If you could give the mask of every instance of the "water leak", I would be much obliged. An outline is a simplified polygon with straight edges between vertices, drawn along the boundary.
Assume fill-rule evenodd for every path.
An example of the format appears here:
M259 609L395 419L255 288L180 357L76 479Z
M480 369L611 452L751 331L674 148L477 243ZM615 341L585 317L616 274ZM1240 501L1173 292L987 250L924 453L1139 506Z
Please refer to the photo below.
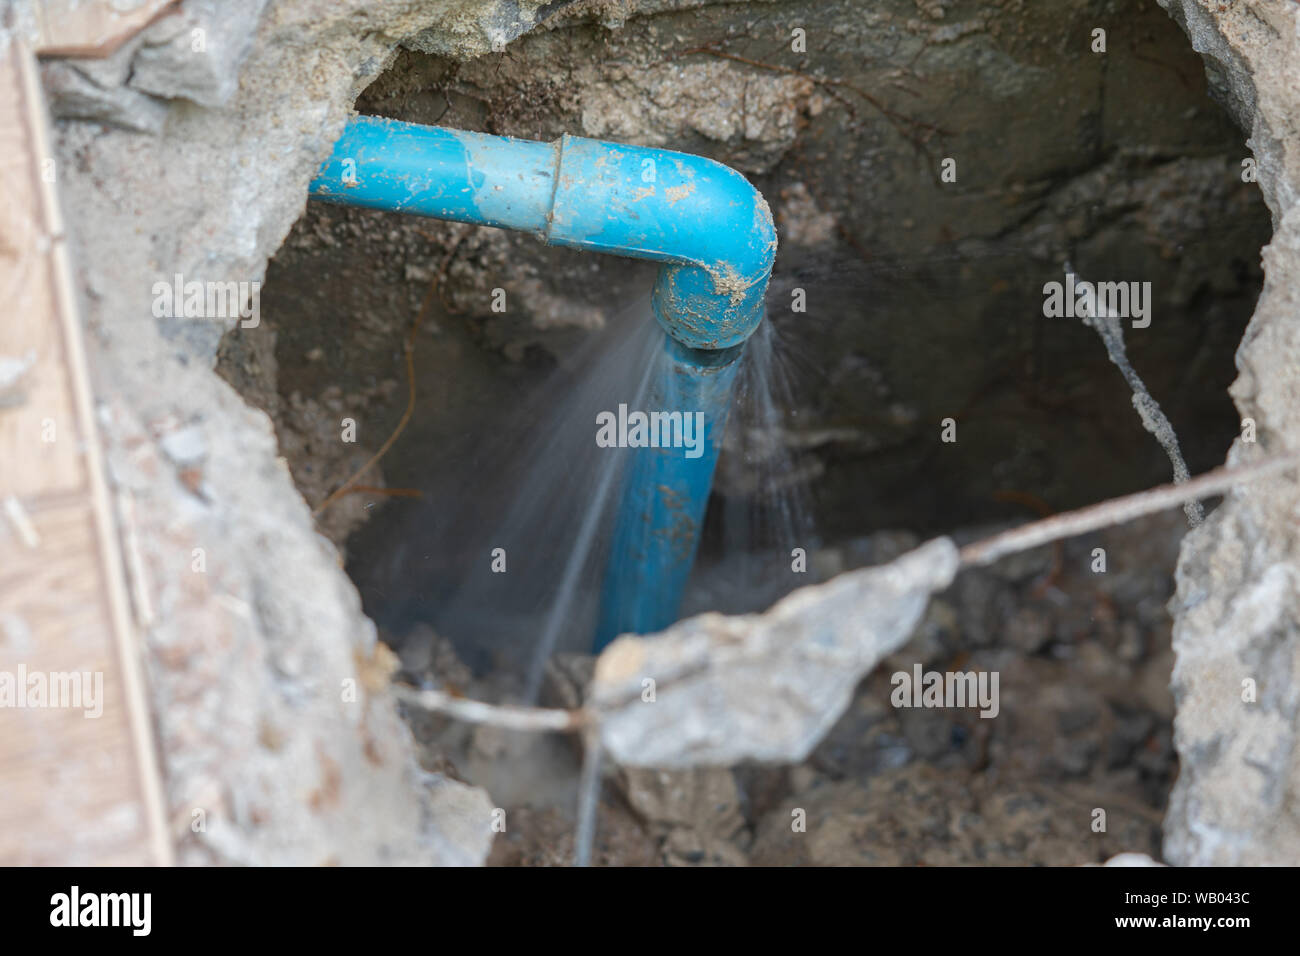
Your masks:
M614 315L602 331L585 337L539 381L502 384L515 392L500 414L487 422L466 422L464 433L440 454L430 456L424 501L410 509L409 520L386 559L394 566L385 576L400 593L391 594L380 624L399 641L418 624L427 625L452 642L460 656L477 670L500 669L517 675L535 692L544 659L557 650L579 650L591 642L597 588L626 449L597 446L596 416L624 405L638 407L662 349L663 334L650 316L648 301L640 301Z
M731 614L760 611L795 587L810 582L794 570L818 544L811 504L810 482L819 473L815 460L803 454L798 397L810 374L789 335L770 319L761 324L744 349L726 435L697 568L683 600L682 616L713 610Z
M511 400L489 421L466 421L458 431L439 435L440 450L428 456L421 501L401 504L403 519L385 532L384 569L371 568L369 593L382 629L399 646L433 630L479 673L493 672L513 683L521 700L537 700L548 658L558 652L589 651L624 478L633 450L600 440L600 422L621 421L641 410L695 414L654 384L668 378L664 334L651 315L648 297L614 314L600 332L580 338L542 376L502 377L499 388L511 390ZM726 576L711 574L707 587L689 587L689 610L754 611L756 595L778 596L799 581L790 574L790 549L814 547L805 478L790 427L798 417L793 373L781 334L765 321L741 355L720 466L742 492L711 498L707 523L724 529L706 548L706 566L728 557ZM648 409L658 394L665 409Z

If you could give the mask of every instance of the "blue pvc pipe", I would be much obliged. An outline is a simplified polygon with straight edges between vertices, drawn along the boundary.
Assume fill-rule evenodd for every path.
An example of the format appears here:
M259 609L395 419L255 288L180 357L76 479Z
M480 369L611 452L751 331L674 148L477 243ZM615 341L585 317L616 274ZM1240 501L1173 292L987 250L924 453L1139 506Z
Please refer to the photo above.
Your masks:
M674 339L690 348L710 350L730 348L746 341L764 316L764 295L776 248L776 237L767 203L742 175L712 160L676 152L564 136L561 142L562 155L548 240L555 244L668 263L659 273L652 298L657 320Z
M694 556L726 420L738 351L763 318L765 292L777 244L768 204L742 175L701 156L566 136L551 144L424 126L371 117L352 119L309 189L316 199L530 232L552 244L662 262L651 298L656 319L669 336L662 374L652 387L647 410L703 412L706 432L704 454L690 459L681 448L642 448L635 450L625 481L602 590L597 649L620 633L656 631L674 621Z
M314 199L404 212L433 218L493 226L545 235L554 195L557 151L553 144L417 125L370 117L357 117L348 123L330 158L323 164L309 190Z
M637 448L623 478L623 488L601 591L601 601L594 646L598 650L623 633L651 633L671 625L676 619L682 595L693 564L727 419L740 346L716 353L687 349L668 337L665 342L661 374L651 380L646 408L703 413L704 433L702 455L690 459L681 447Z

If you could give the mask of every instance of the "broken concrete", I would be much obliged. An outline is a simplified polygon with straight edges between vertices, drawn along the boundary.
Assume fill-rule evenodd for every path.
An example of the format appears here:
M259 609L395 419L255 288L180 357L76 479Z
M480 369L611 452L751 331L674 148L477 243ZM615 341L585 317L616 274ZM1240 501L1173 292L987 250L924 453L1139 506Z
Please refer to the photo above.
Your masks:
M1231 494L1203 526L1184 538L1178 569L1178 592L1170 607L1175 616L1173 686L1177 703L1175 744L1183 764L1165 824L1165 853L1171 862L1186 865L1294 865L1300 858L1300 551L1297 547L1296 514L1300 512L1300 487L1294 478L1280 478ZM1276 232L1264 251L1265 285L1237 356L1239 375L1230 392L1243 419L1243 433L1228 458L1237 461L1300 446L1300 324L1296 320L1300 300L1300 8L1293 4L1240 3L1228 5L1200 0L1160 0L1204 58L1211 86L1247 132Z
M795 591L762 615L729 618L715 613L684 620L662 634L644 638L623 635L599 656L591 687L590 705L601 714L600 735L605 750L622 766L673 768L706 765L728 766L750 760L771 763L799 762L805 758L843 714L861 677L908 639L934 593L949 586L958 568L957 547L948 539L938 537L888 564L839 576L828 583Z

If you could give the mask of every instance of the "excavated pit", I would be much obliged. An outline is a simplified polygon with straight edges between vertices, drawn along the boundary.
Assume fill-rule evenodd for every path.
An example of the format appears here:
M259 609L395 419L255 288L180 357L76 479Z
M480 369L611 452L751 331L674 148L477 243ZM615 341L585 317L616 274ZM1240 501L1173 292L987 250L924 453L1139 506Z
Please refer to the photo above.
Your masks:
M573 132L703 153L745 171L772 204L782 242L768 299L778 365L792 386L763 437L782 466L760 482L734 446L723 455L688 610L758 611L791 588L889 558L934 533L974 534L1168 481L1171 464L1134 412L1130 392L1095 333L1076 319L1043 317L1043 286L1072 270L1093 281L1151 282L1150 327L1127 330L1128 355L1176 429L1192 473L1220 464L1242 425L1227 391L1236 374L1233 358L1262 287L1259 254L1271 225L1257 186L1242 179L1243 134L1209 97L1201 63L1166 13L1146 3L1121 3L1100 19L1086 3L994 7L986 17L901 0L871 14L852 3L754 4L651 11L610 28L608 9L580 5L494 55L466 62L406 49L355 103L360 112L542 140ZM932 605L914 640L861 685L855 704L809 760L796 768L619 773L601 807L599 858L606 862L1085 863L1128 849L1160 856L1160 823L1176 772L1168 611L1184 517L1175 512L965 574ZM416 397L408 425L358 491L327 504L317 524L343 551L367 613L401 655L407 677L493 700L515 691L510 659L480 660L452 634L435 633L424 600L446 568L484 558L468 548L421 560L421 533L457 511L454 459L482 422L509 418L603 324L649 289L653 266L545 248L527 236L311 203L267 268L260 335L231 331L223 341L217 371L274 421L281 452L307 502L316 508L380 448L407 410L403 344L431 281L440 287L414 349ZM409 714L426 766L484 786L517 823L495 845L497 862L559 862L567 855L577 756L565 745ZM889 707L890 673L913 667L1000 671L1003 718ZM734 530L782 494L806 500L811 520L799 537L749 541ZM573 703L584 664L568 658L547 683L551 702ZM760 548L809 550L805 577L769 560ZM822 823L816 841L792 839L789 806ZM792 55L790 25L833 40ZM1105 835L1079 824L1098 805L1111 811ZM1108 54L1090 51L1091 29L1108 28ZM958 838L944 822L973 817L983 822ZM357 442L341 441L345 418L356 422ZM955 421L957 441L943 442L944 419ZM1108 555L1105 574L1093 571L1098 546ZM944 159L955 160L956 181L943 181ZM496 290L505 290L506 312L492 310Z
M484 387L507 376L526 386L647 279L613 260L559 259L521 239L478 230L461 241L442 226L303 210L308 184L355 103L383 114L545 138L566 131L705 152L747 171L772 200L784 244L772 312L803 391L779 407L800 413L777 433L800 454L784 479L818 494L809 577L892 556L924 528L960 531L1163 480L1167 467L1132 415L1116 373L1082 329L1041 320L1038 290L1066 261L1092 279L1151 279L1160 305L1148 330L1129 332L1130 355L1178 429L1194 471L1249 422L1227 456L1236 464L1298 447L1296 287L1300 287L1300 7L1292 3L887 0L881 3L471 0L235 0L181 3L114 51L43 58L40 78L55 121L51 139L108 478L118 515L177 859L186 864L479 863L568 861L575 757L563 738L519 738L396 708L375 619L401 649L406 677L501 700L500 669L475 675L442 640L400 641L375 588L380 560L411 539L400 509L430 500L351 494L312 518L313 507L382 443L401 413L401 342L422 287L447 260L447 349L423 347L419 427L447 424L433 395L469 413L505 401ZM964 575L929 610L912 641L874 674L813 758L794 768L618 773L603 792L597 859L610 862L1075 862L1145 845L1173 864L1293 864L1300 854L1296 798L1300 681L1294 478L1283 475L1235 490L1190 534L1175 513ZM1000 669L1005 697L997 720L890 707L882 680L915 664ZM151 290L178 274L204 282L268 282L264 323L232 334L228 317L158 318ZM728 581L727 515L747 513L747 470L721 474L700 582ZM367 483L399 488L423 477L430 448L400 441ZM31 2L20 0L2 35L40 42ZM585 662L568 659L548 692L571 703ZM925 460L944 416L956 420L960 440ZM1241 339L1239 326L1258 287L1255 252L1264 240L1265 283ZM1180 537L1175 596L1166 609L1171 554ZM1242 132L1205 101L1205 78ZM320 530L347 548L352 581ZM496 287L514 304L500 315L486 305ZM340 441L341 418L358 422L359 442ZM1095 810L1110 810L1109 837L1093 832ZM1110 557L1105 577L1089 570L1097 546ZM724 606L724 589L708 587L701 606ZM808 293L807 313L788 312L797 288ZM93 835L67 848L74 861L96 842ZM806 832L790 833L792 809L807 816ZM940 179L943 158L956 161L956 182ZM761 604L755 586L731 597Z

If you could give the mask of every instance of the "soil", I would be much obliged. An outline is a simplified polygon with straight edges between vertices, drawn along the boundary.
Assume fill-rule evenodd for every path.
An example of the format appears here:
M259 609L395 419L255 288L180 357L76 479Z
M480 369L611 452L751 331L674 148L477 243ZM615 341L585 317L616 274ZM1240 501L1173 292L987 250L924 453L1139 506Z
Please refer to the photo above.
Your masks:
M1160 824L1177 765L1172 743L1170 619L1164 605L1173 588L1172 571L1186 523L1180 511L1021 555L987 570L966 570L932 605L909 643L861 683L852 706L808 760L797 766L615 771L604 782L593 860L602 865L1080 864L1101 862L1122 851L1160 857ZM465 727L421 712L410 717L426 766L484 785L506 814L489 862L498 865L567 865L571 859L580 752L570 739ZM906 709L891 705L892 675L919 665L926 671L995 671L1001 676L998 719L982 719L978 710ZM442 640L408 643L401 678L483 699L509 697L515 688L498 675L476 680ZM910 532L878 534L816 557L827 567L884 559L917 540ZM551 666L545 703L571 707L578 703L593 659L569 655ZM1106 571L1095 571L1097 547L1107 555Z

